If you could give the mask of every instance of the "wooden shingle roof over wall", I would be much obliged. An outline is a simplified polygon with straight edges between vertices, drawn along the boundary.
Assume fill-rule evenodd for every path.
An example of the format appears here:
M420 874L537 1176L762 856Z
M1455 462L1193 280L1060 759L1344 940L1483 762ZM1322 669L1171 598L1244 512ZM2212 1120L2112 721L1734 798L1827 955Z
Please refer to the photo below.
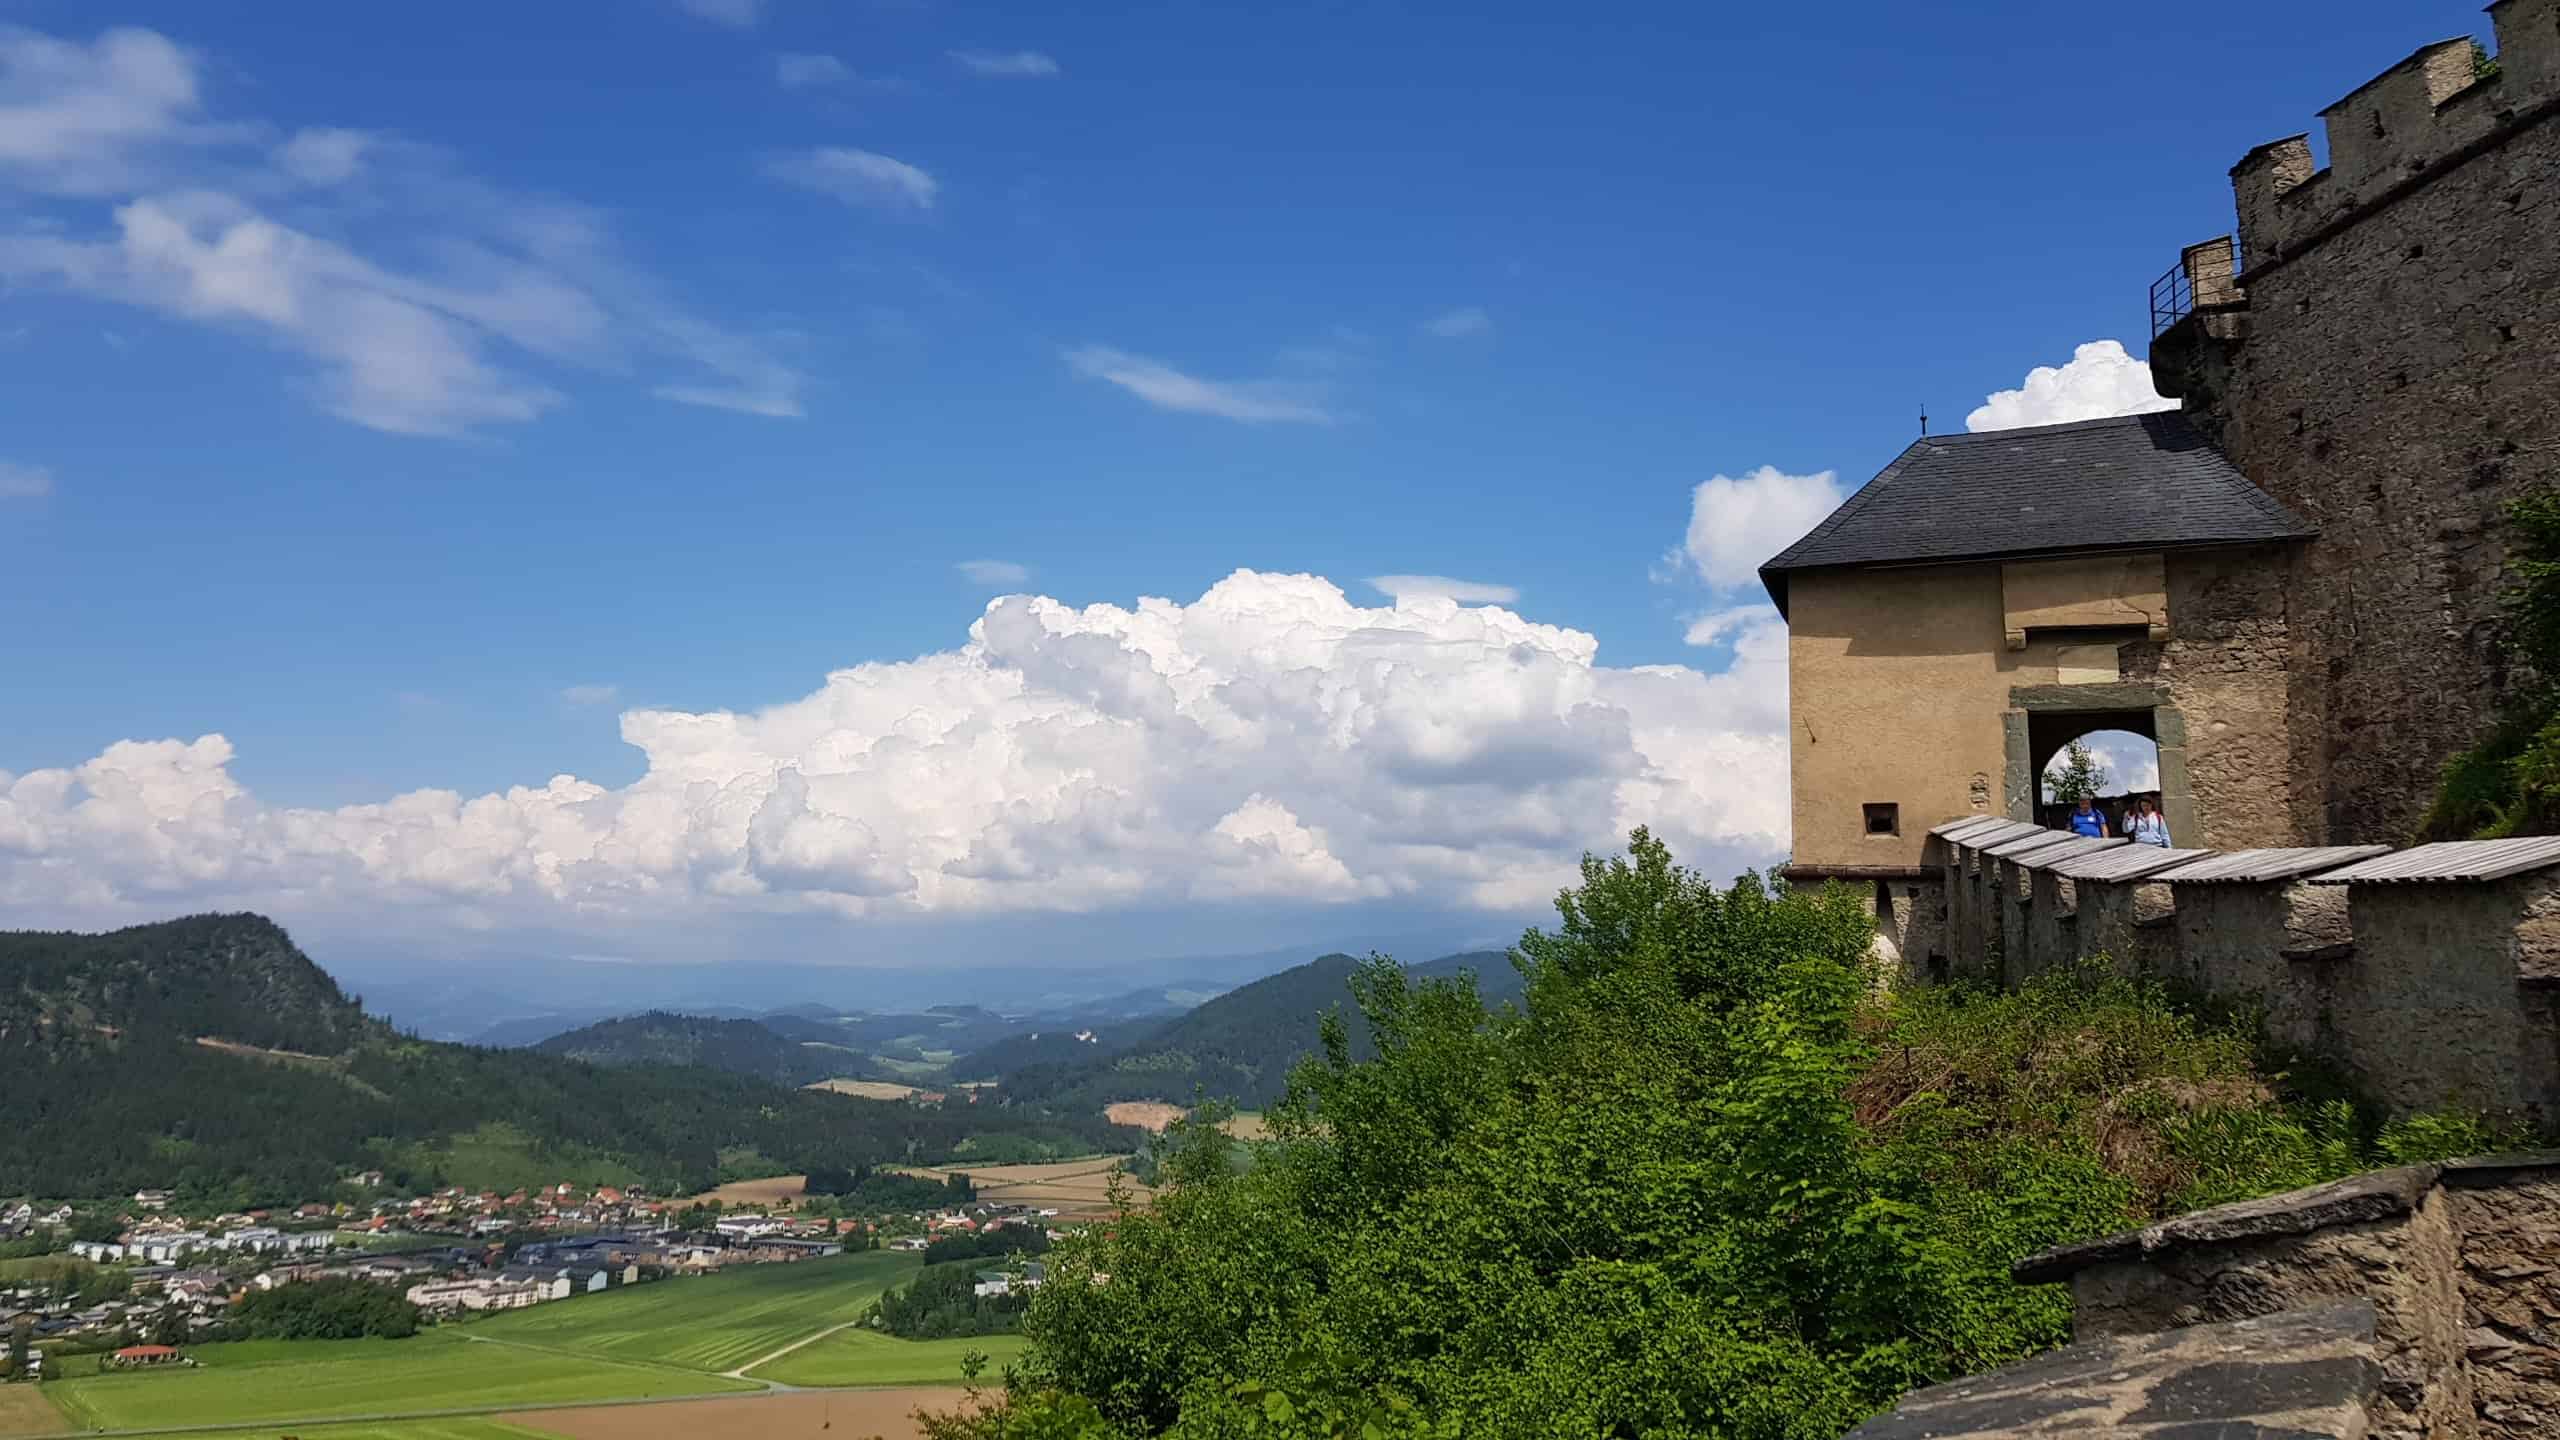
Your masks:
M2376 845L2357 846L2287 847L2243 850L2213 855L2152 877L2168 883L2264 883L2295 878L2386 853L2389 847Z
M2213 855L2212 851L2170 849L2146 845L2125 845L2098 853L2078 855L2055 864L2051 867L2058 876L2076 881L2123 882L2157 877L2157 873Z
M2540 836L2488 841L2439 842L2391 853L2308 877L2309 883L2324 884L2443 882L2487 882L2560 865L2560 836Z

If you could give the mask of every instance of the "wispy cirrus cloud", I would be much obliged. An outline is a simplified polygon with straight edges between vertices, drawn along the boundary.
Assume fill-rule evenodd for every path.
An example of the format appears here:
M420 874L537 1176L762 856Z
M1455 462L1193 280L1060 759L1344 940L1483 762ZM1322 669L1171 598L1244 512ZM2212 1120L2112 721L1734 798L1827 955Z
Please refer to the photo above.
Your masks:
M1422 327L1425 333L1440 338L1456 339L1488 337L1494 328L1492 317L1480 306L1465 306L1444 311L1424 321Z
M1003 51L953 50L947 52L953 61L973 73L984 76L1008 78L1028 78L1051 77L1061 74L1061 66L1053 57L1041 52L1029 50Z
M112 28L86 44L0 22L0 178L45 193L80 196L104 195L148 183L193 150L242 140L251 128L218 123L205 114L199 57L157 32L129 27Z
M852 204L895 211L922 211L934 208L940 187L933 175L916 166L876 152L846 147L821 147L766 157L762 170L767 177Z
M734 28L752 28L763 20L765 0L676 0L677 8L698 19Z
M1320 383L1269 379L1215 380L1188 374L1162 362L1107 346L1088 345L1065 352L1067 363L1076 374L1115 385L1158 409L1213 416L1248 423L1334 423L1337 417L1325 403L1326 389Z
M1366 583L1372 588L1400 603L1412 600L1444 599L1464 604L1508 604L1518 601L1520 592L1514 586L1431 575L1384 575L1369 578Z
M775 57L776 81L783 89L794 90L819 88L840 84L850 78L851 70L834 55L822 53L782 53Z
M1028 582L1032 574L1030 568L1017 562L983 558L957 562L954 568L966 578L976 584L996 586L1020 585Z
M54 476L47 467L0 461L0 500L37 499L50 495L54 489Z
M668 398L769 414L796 414L801 377L756 338L727 329L677 303L655 279L620 259L598 214L552 197L509 192L473 179L437 147L343 127L307 127L278 144L272 126L215 120L207 112L201 61L153 31L113 30L86 44L0 26L0 180L97 204L96 210L0 226L0 281L82 295L261 339L310 362L291 382L332 415L392 434L444 435L533 419L567 398L538 368L558 364L601 375L629 373L650 359L674 365L657 390Z
M376 146L378 137L366 131L333 127L313 127L299 131L276 150L274 158L277 168L302 184L319 187L337 186L359 177L364 167L367 152Z
M564 687L559 693L562 700L571 705L586 707L609 705L619 700L621 692L618 685L607 683L587 683Z

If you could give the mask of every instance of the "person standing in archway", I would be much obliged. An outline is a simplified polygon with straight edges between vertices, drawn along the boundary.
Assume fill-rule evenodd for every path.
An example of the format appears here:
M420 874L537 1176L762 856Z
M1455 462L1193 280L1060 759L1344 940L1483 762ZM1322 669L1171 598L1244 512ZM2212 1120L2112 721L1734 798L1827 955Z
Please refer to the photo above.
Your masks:
M2077 835L2092 838L2105 838L2109 833L2106 815L2095 808L2092 797L2084 794L2077 799L2074 809L2068 817L2069 828Z
M2171 848L2172 844L2165 818L2152 798L2144 796L2135 800L2132 814L2127 823L2127 836L2133 843L2154 845L2163 848Z

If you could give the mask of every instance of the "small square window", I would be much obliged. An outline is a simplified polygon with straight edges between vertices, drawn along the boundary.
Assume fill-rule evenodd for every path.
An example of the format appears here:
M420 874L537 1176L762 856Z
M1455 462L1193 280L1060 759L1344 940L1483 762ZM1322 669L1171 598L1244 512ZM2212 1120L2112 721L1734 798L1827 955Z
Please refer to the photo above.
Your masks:
M1863 806L1865 833L1871 836L1895 836L1899 834L1898 803L1868 803Z

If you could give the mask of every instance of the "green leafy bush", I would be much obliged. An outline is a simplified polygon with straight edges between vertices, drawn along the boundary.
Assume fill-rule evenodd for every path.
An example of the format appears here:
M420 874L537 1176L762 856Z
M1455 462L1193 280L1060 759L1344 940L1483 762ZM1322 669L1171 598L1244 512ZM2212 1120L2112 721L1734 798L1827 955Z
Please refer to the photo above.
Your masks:
M944 1440L1026 1437L1623 1436L1830 1440L1910 1388L2018 1359L2067 1339L2067 1297L2009 1279L2018 1258L2196 1205L2293 1187L2387 1160L2475 1147L2490 1134L2470 1121L2411 1121L2368 1137L2351 1105L2288 1106L2256 1065L2243 1023L2186 1014L2164 992L2094 967L2047 976L2011 994L1959 988L1879 991L1866 956L1873 923L1852 893L1709 885L1639 830L1626 857L1587 861L1552 930L1522 938L1523 1007L1488 1008L1467 979L1419 982L1379 960L1352 986L1375 1050L1355 1059L1339 1014L1268 1119L1273 1136L1240 1168L1213 1106L1165 1137L1155 1204L1059 1245L1023 1321L1032 1343L1000 1405L932 1432Z

